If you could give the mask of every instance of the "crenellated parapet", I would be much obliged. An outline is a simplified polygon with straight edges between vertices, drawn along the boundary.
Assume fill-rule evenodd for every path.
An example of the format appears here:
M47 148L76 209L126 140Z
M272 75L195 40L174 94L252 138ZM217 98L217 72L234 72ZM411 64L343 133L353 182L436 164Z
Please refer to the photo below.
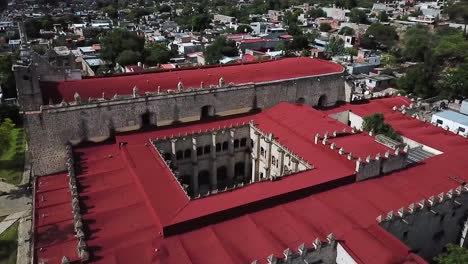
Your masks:
M417 200L409 204L377 216L376 220L382 227L395 236L424 258L430 259L442 252L444 248L448 243L457 244L463 244L466 233L467 218L466 213L468 210L468 184L464 184L452 189Z
M269 255L267 258L267 263L270 264L295 263L324 263L329 264L336 262L336 239L334 234L330 233L327 237L325 241L323 241L318 238L312 240L310 244L305 242L299 245L297 249L293 249L287 248L283 250L283 255L281 256ZM255 260L250 263L253 264L260 264L259 260Z
M66 166L68 171L69 181L69 186L71 195L72 207L74 226L75 236L78 242L77 247L78 255L81 261L85 262L89 260L89 252L84 231L83 220L82 220L80 204L77 183L76 175L74 167L73 151L71 145L67 145L66 148L67 159ZM65 255L64 258L68 258Z

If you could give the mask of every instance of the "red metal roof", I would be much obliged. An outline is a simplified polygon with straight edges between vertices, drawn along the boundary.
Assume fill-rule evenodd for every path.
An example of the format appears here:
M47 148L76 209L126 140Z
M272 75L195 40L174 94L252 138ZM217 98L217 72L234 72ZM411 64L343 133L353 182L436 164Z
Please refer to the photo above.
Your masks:
M422 259L409 252L409 248L379 226L375 220L376 216L450 189L459 185L449 177L455 175L468 182L465 172L467 141L463 137L447 134L443 129L426 127L422 122L392 111L391 107L410 103L405 98L397 97L371 101L369 104L345 106L332 111L350 110L362 116L378 111L383 112L388 122L404 135L443 151L443 154L433 157L416 166L383 177L333 188L325 183L346 179L353 172L354 164L328 147L313 144L315 134L342 130L346 126L328 117L327 113L317 111L309 107L284 103L256 115L205 123L189 124L154 131L130 133L118 136L116 143L79 148L81 172L77 179L82 189L80 199L86 209L83 218L88 229L88 244L94 250L93 263L246 263L258 259L265 263L265 257L273 253L280 257L284 248L294 249L305 241L309 247L315 237L324 238L332 231L358 263L425 263ZM261 182L230 192L190 201L186 198L152 146L145 146L149 139L199 131L252 120L266 133L274 133L278 141L317 168L273 182ZM56 175L36 179L41 183L36 193L36 241L35 252L37 259L59 260L63 255L76 256L71 219L69 195L65 175ZM386 149L364 133L344 136L333 139L351 149L361 146L359 155L373 155ZM178 223L195 227L193 231L181 231L165 237L164 228ZM47 230L55 230L55 239L49 238ZM255 201L267 201L267 206L259 206ZM44 220L39 217L47 209L48 215ZM432 132L418 136L425 128ZM45 202L38 202L40 195L45 197ZM119 150L119 142L128 142ZM224 216L226 211L230 211L230 217Z
M91 78L81 80L54 82L41 82L43 101L47 103L51 100L55 103L59 103L63 100L70 102L74 101L74 95L77 91L82 98L100 98L104 92L106 98L110 98L116 94L132 94L133 87L137 86L141 95L145 92L157 92L159 85L162 92L171 89L175 90L179 81L183 82L185 88L199 88L202 81L206 85L217 85L220 77L223 77L227 83L243 84L252 82L256 83L318 75L335 73L339 73L343 71L343 67L330 61L301 57L299 58L289 58L273 61L254 63L240 65L203 67L196 69L185 69L147 73L122 75L109 77Z

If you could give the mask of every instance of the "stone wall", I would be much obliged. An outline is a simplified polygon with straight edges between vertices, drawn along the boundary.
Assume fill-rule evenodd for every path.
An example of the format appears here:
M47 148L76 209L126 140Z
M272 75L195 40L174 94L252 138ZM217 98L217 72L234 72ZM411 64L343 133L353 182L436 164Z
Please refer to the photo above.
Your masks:
M69 105L65 104L50 106L42 106L39 111L30 111L25 113L25 126L28 137L28 142L34 161L34 170L37 175L45 175L64 170L65 152L65 146L68 142L76 144L82 141L102 141L110 137L114 131L125 131L139 129L143 124L143 115L150 124L160 126L180 122L194 121L201 119L201 109L205 106L212 106L216 115L227 115L247 112L254 109L266 109L274 106L281 102L295 102L300 101L311 106L317 106L320 101L325 106L333 105L338 101L344 100L344 82L341 74L328 75L255 84L251 84L236 86L215 87L179 92L173 91L168 93L128 96L121 96L111 100L95 99L86 102L80 101Z
M468 185L465 185L430 197L426 200L416 201L407 207L402 207L396 212L388 212L386 216L380 216L376 218L380 225L411 248L413 252L419 255L429 261L442 252L444 247L449 243L459 244L462 237L462 233L464 225L467 219L468 205Z

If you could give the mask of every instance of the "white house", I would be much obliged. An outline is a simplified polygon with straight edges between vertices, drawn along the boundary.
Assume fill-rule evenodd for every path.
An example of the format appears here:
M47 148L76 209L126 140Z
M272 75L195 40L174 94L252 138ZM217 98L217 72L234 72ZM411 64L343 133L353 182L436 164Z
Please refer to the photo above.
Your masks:
M433 124L444 128L453 132L457 134L463 135L467 134L468 130L468 116L461 113L448 110L440 112L433 114L432 119Z

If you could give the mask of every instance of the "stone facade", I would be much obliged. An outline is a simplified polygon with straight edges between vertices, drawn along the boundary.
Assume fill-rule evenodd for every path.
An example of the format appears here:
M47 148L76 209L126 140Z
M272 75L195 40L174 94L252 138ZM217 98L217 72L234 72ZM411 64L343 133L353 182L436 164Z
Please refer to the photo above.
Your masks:
M139 94L136 87L133 95L117 95L109 100L101 98L80 98L80 94L75 94L75 102L69 104L64 102L57 105L48 105L42 98L39 79L43 77L53 80L74 78L73 72L67 70L54 72L41 65L44 61L26 54L24 60L14 66L19 102L25 114L24 123L30 149L34 162L34 171L36 175L45 175L65 170L65 145L69 143L74 145L84 141L98 142L108 139L116 132L136 130L145 125L162 126L182 122L196 121L209 116L223 116L270 108L282 102L303 103L312 106L326 107L345 100L343 73L298 78L260 83L253 83L240 85L226 84L198 89L176 89L165 92L156 91L152 93Z
M217 130L201 131L200 133L180 135L167 138L153 140L154 145L189 197L194 198L211 194L215 194L227 189L239 187L264 180L271 180L314 168L312 166L287 149L274 139L272 134L266 135L252 123L221 128Z
M413 252L428 260L432 259L443 251L444 247L449 243L457 244L461 246L466 246L464 239L466 231L468 204L468 185L464 185L448 191L411 204L406 207L402 207L396 212L388 212L386 216L380 216L376 218L380 225L411 248Z

